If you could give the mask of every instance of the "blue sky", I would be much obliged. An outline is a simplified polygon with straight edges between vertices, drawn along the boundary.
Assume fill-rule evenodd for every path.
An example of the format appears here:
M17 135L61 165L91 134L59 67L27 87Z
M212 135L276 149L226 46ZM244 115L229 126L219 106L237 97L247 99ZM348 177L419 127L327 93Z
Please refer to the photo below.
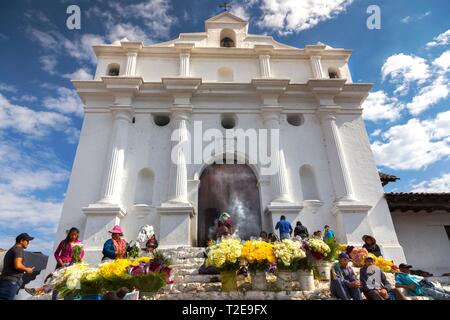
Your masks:
M126 37L131 40L141 40L148 44L176 38L180 32L203 32L205 20L219 13L218 5L224 1L206 0L137 0L131 1L83 0L19 0L3 1L0 9L0 247L9 247L18 233L26 231L37 237L30 249L48 253L51 248L77 146L78 137L82 122L82 106L69 79L90 79L95 69L95 58L90 48L91 44L109 43ZM387 185L386 191L448 192L450 188L450 117L448 80L450 68L450 24L449 20L450 2L446 0L409 1L405 0L366 1L362 0L251 0L247 1L232 1L232 12L250 21L249 33L273 35L280 42L299 47L320 41L334 47L353 49L350 65L354 82L371 82L375 85L365 105L364 115L374 154L380 169L401 178L397 183ZM82 15L81 30L67 30L66 25L66 8L72 4L80 5ZM365 11L369 5L378 5L381 10L381 30L370 30L365 26L368 15Z

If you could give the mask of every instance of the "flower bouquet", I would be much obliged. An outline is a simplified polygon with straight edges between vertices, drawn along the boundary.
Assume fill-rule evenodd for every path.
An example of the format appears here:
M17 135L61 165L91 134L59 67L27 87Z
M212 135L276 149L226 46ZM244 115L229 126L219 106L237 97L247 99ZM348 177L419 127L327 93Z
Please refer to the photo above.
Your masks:
M297 241L293 241L288 239L284 239L283 241L274 244L275 255L277 259L277 268L280 269L296 271L296 261L306 258L306 252L303 250L301 242Z
M380 268L383 272L393 272L397 270L398 268L399 267L395 266L393 261L391 260L386 260L381 256L379 257L375 257L375 259L374 264Z
M364 265L364 260L367 255L368 255L368 251L364 248L352 248L354 249L350 252L350 256L352 260L352 262L354 267L363 267Z
M79 263L82 261L81 257L83 249L83 244L81 243L72 243L71 248L72 246L72 259L73 263Z
M306 240L306 248L313 257L317 260L321 260L325 258L331 251L330 247L322 240L314 238L310 238Z
M279 289L284 290L288 290L292 289L293 282L294 278L294 273L297 269L300 261L306 258L306 252L303 250L301 242L297 241L293 241L285 238L282 242L276 243L274 244L275 254L277 258L277 285Z
M276 258L274 252L274 248L273 244L268 243L264 241L257 241L253 240L245 242L242 249L242 253L241 258L246 261L249 268L251 272L252 286L254 290L265 290L267 286L266 275L265 271L268 270L270 265L276 263Z
M236 239L225 239L214 245L210 247L207 258L204 265L213 265L221 272L222 288L225 291L233 291L237 290L236 276L236 272L239 268L240 264L239 258L241 257L242 249L242 245L240 241Z
M88 264L82 263L78 263L65 268L57 269L52 275L52 279L50 285L55 289L63 296L75 296L81 294L81 279L83 275L89 268Z

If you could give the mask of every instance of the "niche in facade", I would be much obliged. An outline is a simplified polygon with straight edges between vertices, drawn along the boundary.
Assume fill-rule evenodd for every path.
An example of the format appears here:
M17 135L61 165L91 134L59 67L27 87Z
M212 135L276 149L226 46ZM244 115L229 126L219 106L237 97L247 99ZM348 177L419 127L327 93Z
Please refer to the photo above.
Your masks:
M169 124L170 122L170 116L166 114L154 114L153 117L154 123L158 126L163 127Z
M147 205L151 205L153 201L154 176L153 172L149 168L145 168L140 170L138 174L135 192L135 198L134 203L142 205L143 204Z
M328 74L330 79L338 79L340 78L339 73L339 72L336 68L330 67L328 70Z
M302 115L298 114L288 114L287 117L287 121L290 125L295 126L297 127L302 125L304 121L304 119Z
M313 169L310 165L303 165L300 169L300 178L303 194L303 200L319 200L319 195L316 181Z
M223 114L221 118L221 124L224 129L233 129L236 125L236 116L233 114Z

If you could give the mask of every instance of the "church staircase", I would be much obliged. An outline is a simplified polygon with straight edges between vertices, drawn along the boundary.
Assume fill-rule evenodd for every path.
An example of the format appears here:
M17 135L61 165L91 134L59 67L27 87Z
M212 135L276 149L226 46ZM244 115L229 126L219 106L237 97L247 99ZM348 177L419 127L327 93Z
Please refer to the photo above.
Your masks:
M167 300L326 300L333 299L329 293L329 282L316 281L316 290L312 292L301 291L296 287L294 283L291 291L281 291L276 289L274 276L268 275L268 291L255 291L251 289L250 277L245 278L243 275L238 276L238 291L234 292L222 292L221 288L220 275L203 275L198 273L200 266L204 263L205 257L205 248L199 247L182 247L173 249L160 249L164 254L172 259L173 276L174 284L168 285L159 292L155 294L143 294L146 299Z

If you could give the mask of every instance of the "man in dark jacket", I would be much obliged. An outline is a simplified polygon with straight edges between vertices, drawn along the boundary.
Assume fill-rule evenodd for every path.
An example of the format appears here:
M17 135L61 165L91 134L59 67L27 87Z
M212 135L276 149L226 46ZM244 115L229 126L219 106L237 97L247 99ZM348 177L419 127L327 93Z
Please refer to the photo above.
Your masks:
M303 239L308 237L309 235L308 231L306 226L302 225L303 224L299 221L298 221L294 230L294 237L299 236Z

